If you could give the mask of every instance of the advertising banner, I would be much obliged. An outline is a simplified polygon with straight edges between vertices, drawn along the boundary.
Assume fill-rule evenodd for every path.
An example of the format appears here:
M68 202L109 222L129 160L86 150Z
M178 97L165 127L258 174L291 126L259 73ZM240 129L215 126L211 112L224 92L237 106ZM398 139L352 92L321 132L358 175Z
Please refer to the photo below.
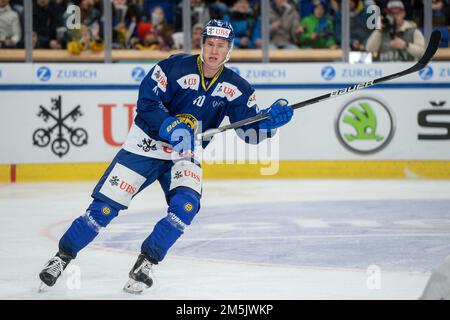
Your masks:
M258 147L245 145L233 131L216 136L204 153L204 160L231 160L276 158L282 160L450 160L450 63L433 63L420 72L389 83L335 98L297 110L292 121L278 132L274 139ZM125 140L135 113L138 90L140 82L153 65L147 64L0 64L0 164L20 163L109 162ZM286 98L292 104L359 82L374 79L407 68L410 64L401 63L360 65L310 63L306 64L295 63L275 64L229 64L231 68L249 81L257 89L256 100L260 108L265 108L278 98Z

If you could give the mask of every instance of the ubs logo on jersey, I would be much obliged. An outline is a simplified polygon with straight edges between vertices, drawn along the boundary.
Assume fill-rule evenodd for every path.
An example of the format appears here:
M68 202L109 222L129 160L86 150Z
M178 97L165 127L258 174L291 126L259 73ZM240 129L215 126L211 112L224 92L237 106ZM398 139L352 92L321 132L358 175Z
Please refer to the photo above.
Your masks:
M173 177L175 179L180 179L184 177L191 178L198 182L202 181L201 180L201 175L198 174L190 170L186 169L182 171L176 171Z
M191 74L184 76L176 81L181 87L183 89L187 89L198 90L199 88L200 78L198 74Z
M50 110L49 110L41 105L39 109L38 117L42 118L44 122L48 122L50 118L56 122L52 127L40 128L34 131L33 136L33 145L38 147L43 148L49 145L52 139L52 134L54 139L55 138L51 144L51 149L54 154L61 158L69 152L70 146L70 142L75 146L80 147L88 143L88 135L85 129L70 127L67 122L70 118L74 122L78 120L78 118L82 116L80 104L71 111L65 115L63 115L62 108L62 100L60 95L56 98L51 99L52 103ZM70 135L68 139L64 135L65 132Z
M166 92L167 84L168 84L166 75L165 74L161 68L160 69L159 65L156 65L153 71L151 78L155 81L157 82L157 87L163 91L164 92Z
M201 180L201 176L190 170L184 170L183 173L185 177L188 177L193 179L198 182L202 181Z
M110 180L109 181L112 187L118 187L122 190L132 195L136 192L136 187L133 186L129 183L121 179L117 176L112 176Z
M216 96L225 98L230 102L242 95L242 92L235 86L227 82L220 82L222 83L218 83L213 92L210 96Z

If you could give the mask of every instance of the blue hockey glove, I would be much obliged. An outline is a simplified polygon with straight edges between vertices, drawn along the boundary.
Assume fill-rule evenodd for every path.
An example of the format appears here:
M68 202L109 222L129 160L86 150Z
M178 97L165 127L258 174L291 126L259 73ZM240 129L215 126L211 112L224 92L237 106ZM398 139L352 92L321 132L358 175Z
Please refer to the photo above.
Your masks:
M195 144L194 139L194 132L189 126L179 119L175 117L169 117L162 123L159 132L160 137L168 141L171 145L174 151L179 152L177 153L193 152Z
M273 103L269 108L261 111L261 113L268 113L269 118L261 121L259 125L259 129L264 129L269 131L280 127L284 125L290 121L293 115L293 109L288 105L288 101L285 99L279 99Z

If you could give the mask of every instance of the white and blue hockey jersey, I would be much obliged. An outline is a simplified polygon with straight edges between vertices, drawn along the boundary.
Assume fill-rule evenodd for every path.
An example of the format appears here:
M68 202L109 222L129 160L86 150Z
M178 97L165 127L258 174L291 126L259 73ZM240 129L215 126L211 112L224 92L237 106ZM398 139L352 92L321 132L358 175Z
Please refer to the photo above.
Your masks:
M203 132L209 129L218 127L226 115L231 123L254 116L259 112L254 89L247 81L230 69L223 66L213 79L209 83L205 83L202 70L202 63L199 55L178 54L161 61L152 68L140 84L137 106L137 114L124 147L128 151L155 158L168 159L168 150L171 146L159 136L158 131L163 121L169 116L177 117L194 129ZM258 123L255 123L242 127L243 131L252 128L258 131ZM203 148L207 145L209 141L203 141ZM270 137L270 132L264 136Z

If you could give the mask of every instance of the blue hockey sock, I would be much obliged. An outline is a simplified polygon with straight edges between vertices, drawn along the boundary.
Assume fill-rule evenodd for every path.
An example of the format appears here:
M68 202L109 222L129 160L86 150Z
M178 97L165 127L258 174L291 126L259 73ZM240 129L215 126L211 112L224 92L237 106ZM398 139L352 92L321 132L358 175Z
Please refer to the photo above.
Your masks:
M89 243L93 241L98 234L101 228L106 227L112 219L118 215L118 210L114 208L102 201L94 199L87 211L85 215L81 216L74 220L70 227L61 238L59 244L59 249L66 253L75 258L79 251L86 247Z
M81 216L74 220L70 227L62 237L59 243L59 249L68 254L73 258L75 258L78 252L90 243L98 235L98 231L91 227L87 221L86 216Z
M169 202L168 215L156 224L153 231L147 239L143 243L141 247L141 251L149 255L159 262L163 260L168 251L183 233L185 228L190 224L200 208L200 195L195 192L185 188L179 188L172 195Z
M159 262L163 260L168 251L183 233L181 229L177 228L170 223L165 217L159 221L155 226L153 231L147 239L143 243L141 247L141 251L147 254Z

